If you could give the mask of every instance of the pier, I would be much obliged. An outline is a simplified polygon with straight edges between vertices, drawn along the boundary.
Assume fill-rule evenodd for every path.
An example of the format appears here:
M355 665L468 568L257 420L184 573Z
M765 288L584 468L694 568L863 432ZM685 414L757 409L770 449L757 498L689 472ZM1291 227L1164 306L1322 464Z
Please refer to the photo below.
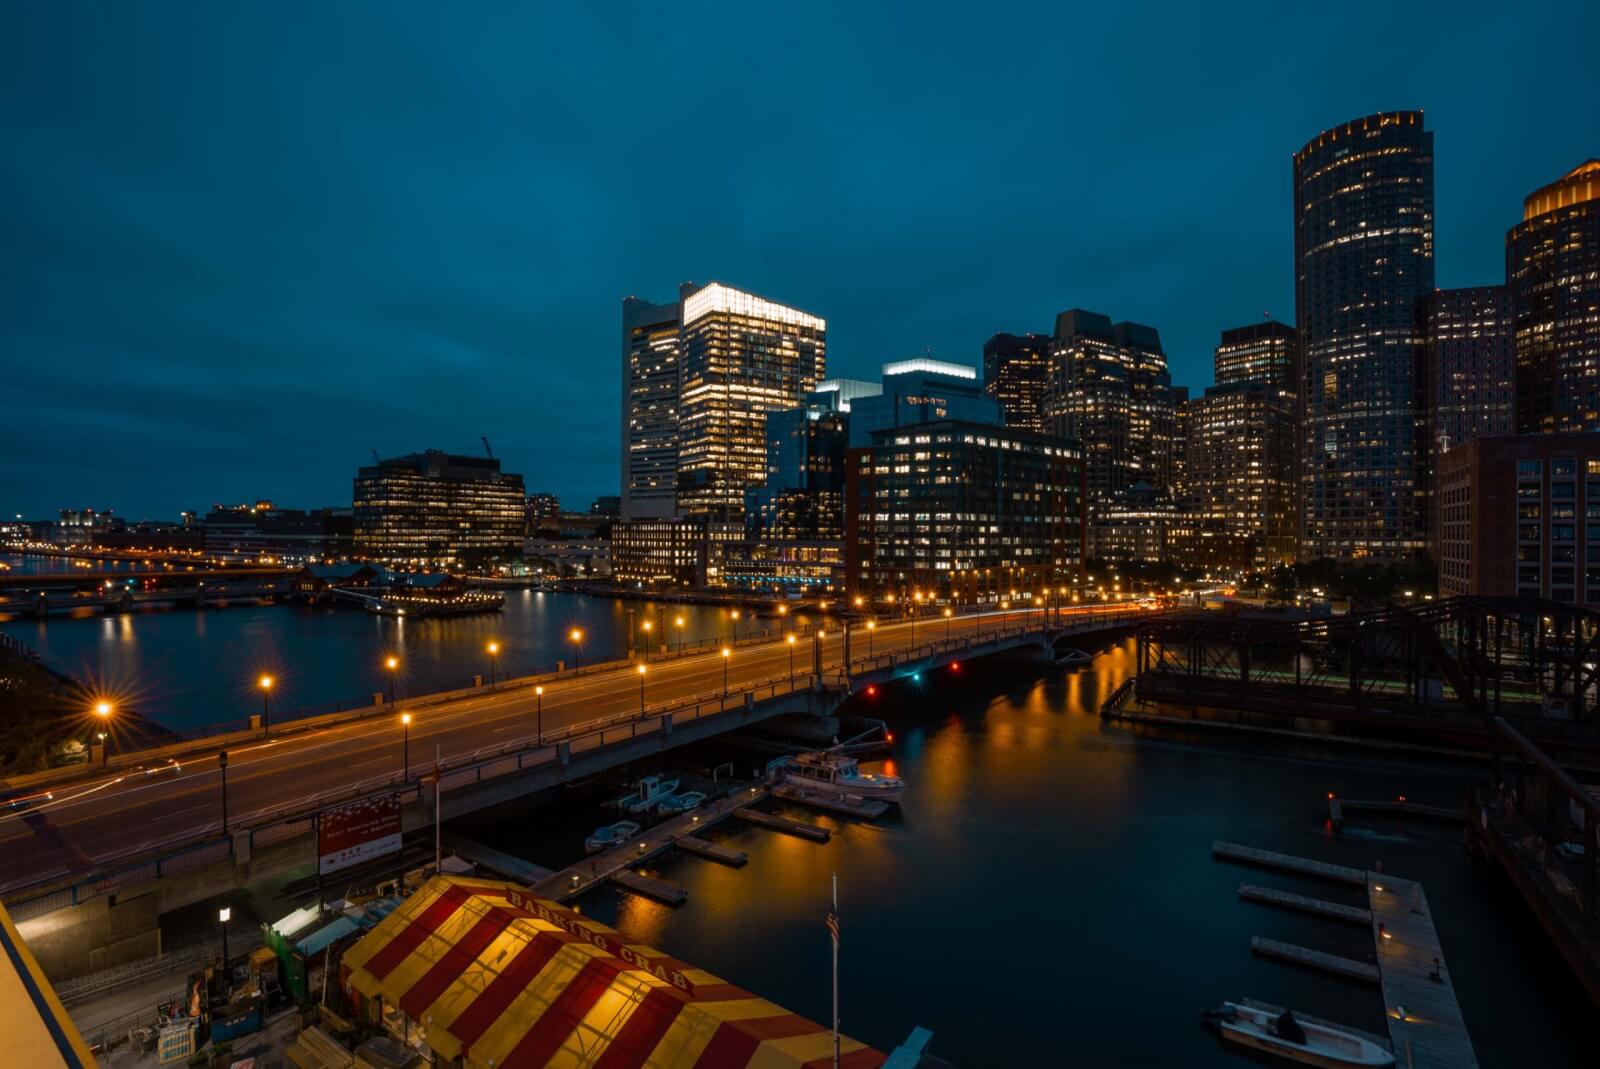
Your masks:
M1256 935L1251 940L1252 953L1274 958L1310 968L1370 983L1379 983L1380 971L1377 966L1324 952Z
M1331 864L1218 840L1212 844L1213 856L1232 861L1348 884L1365 887L1367 874L1363 870Z
M1370 910L1341 904L1271 888L1248 884L1240 885L1238 894L1242 899L1279 907L1298 910L1326 918L1362 925L1371 925L1372 915Z
M743 851L738 851L693 835L686 835L678 838L675 843L681 850L733 867L742 867L748 862L748 854Z
M1411 802L1402 797L1392 800L1349 800L1330 795L1328 801L1329 818L1336 830L1342 827L1348 813L1367 812L1391 815L1416 816L1446 822L1465 823L1465 811Z
M870 820L878 819L888 811L889 804L880 800L847 797L806 790L791 784L773 787L773 796L791 803L832 813Z
M744 808L733 814L741 820L787 834L817 842L827 842L831 836L829 829L793 820L773 814Z

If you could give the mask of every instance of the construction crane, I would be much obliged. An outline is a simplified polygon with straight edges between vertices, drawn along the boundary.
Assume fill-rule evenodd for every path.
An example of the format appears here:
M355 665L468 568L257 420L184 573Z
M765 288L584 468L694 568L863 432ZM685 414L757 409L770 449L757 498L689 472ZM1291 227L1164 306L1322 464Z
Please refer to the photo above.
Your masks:
M484 446L488 458L492 460L495 459L489 441L486 436L479 436Z
M371 451L375 464L381 466L381 459L376 449L371 447Z

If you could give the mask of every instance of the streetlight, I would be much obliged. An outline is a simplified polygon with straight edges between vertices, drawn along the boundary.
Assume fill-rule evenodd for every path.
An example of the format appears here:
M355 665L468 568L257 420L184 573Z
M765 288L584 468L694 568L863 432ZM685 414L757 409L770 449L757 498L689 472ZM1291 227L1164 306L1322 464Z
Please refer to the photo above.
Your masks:
M786 635L786 640L789 647L790 677L791 689L794 683L795 670L794 661L795 655L796 637L793 633Z
M271 692L275 682L274 678L269 674L262 674L258 680L258 686L262 693L263 708L262 723L264 734L270 734L269 703Z
M731 649L725 645L721 651L724 662L724 687L723 696L725 699L729 691L729 682L728 677L729 665L731 658Z
M102 700L96 703L94 709L95 715L100 718L101 726L98 736L101 741L102 751L102 767L107 767L108 761L108 747L107 743L109 719L114 709L110 702Z
M497 673L497 657L500 650L500 644L496 641L490 641L487 646L487 650L490 660L490 688L494 689Z
M228 754L226 750L220 750L218 754L218 765L221 778L222 800L222 830L225 836L228 830L228 822L227 789L226 775L228 766Z
M543 685L536 685L534 689L536 697L536 717L538 744L542 747L542 696L545 689Z
M218 911L218 919L222 937L222 960L225 979L223 983L227 984L227 972L229 956L228 945L228 925L231 918L231 906L221 906Z
M412 716L409 712L401 715L401 721L403 729L403 779L409 779L409 726L412 720Z
M737 645L738 637L737 630L740 613L737 609L730 610L732 642Z
M777 612L780 617L780 633L783 633L786 626L786 619L788 612L788 606L779 604Z
M650 649L650 641L653 624L649 619L642 622L642 628L645 633L645 636L642 648L645 661L648 661Z
M390 701L391 709L396 703L396 677L400 662L398 657L391 655L386 658L385 665L390 674Z
M639 678L640 696L640 705L641 717L645 712L645 676L647 672L647 667L644 663L637 666Z
M946 622L946 639L948 644L951 637L951 623L953 615L953 609L947 606L942 612Z
M575 670L579 665L581 654L582 642L584 637L584 633L582 629L574 626L568 633L568 640L574 644L574 660L573 665Z
M870 620L866 623L869 639L869 658L874 657L873 635L875 631L876 625L875 620Z
M675 618L674 622L678 632L679 637L678 646L678 652L682 654L684 646L684 634L685 618L680 615Z

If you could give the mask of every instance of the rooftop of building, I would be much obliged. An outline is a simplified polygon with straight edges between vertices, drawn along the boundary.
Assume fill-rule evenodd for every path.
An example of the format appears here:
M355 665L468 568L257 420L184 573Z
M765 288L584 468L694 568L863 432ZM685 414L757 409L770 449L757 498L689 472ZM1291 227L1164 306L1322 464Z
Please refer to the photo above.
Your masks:
M1293 156L1297 164L1314 151L1321 148L1375 129L1393 126L1423 126L1425 113L1420 109L1376 113L1358 119L1354 119L1324 130L1311 139Z
M1538 189L1525 198L1523 220L1525 222L1555 210L1577 204L1600 200L1600 159L1590 159L1579 165L1557 180Z
M1222 330L1220 345L1225 346L1244 344L1252 342L1273 339L1293 340L1297 334L1295 328L1291 325L1269 319L1264 321L1244 326Z

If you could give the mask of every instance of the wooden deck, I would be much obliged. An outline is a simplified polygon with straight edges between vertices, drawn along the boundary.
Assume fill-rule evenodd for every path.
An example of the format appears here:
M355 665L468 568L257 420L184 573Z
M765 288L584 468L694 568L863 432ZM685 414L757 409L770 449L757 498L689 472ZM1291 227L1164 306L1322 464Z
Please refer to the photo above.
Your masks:
M1331 902L1281 890L1243 883L1239 889L1239 896L1247 900L1285 908L1299 910L1319 916L1365 926L1370 926L1372 922L1371 910Z
M612 882L635 894L672 906L681 905L688 897L687 891L682 886L667 880L642 874L629 869L624 869L610 876Z
M733 815L742 820L777 831L818 842L827 842L832 834L827 828L788 819L784 817L747 808L739 808Z
M1376 966L1305 947L1255 935L1251 941L1252 953L1370 983L1379 983L1381 970Z
M1465 823L1465 814L1463 810L1421 804L1399 799L1391 800L1350 800L1333 797L1328 799L1329 816L1335 828L1341 827L1348 815L1357 812L1372 812L1392 815L1415 816L1452 823Z
M883 801L859 798L853 799L811 791L789 784L773 788L772 793L776 797L795 804L867 820L877 819L889 810L889 804Z
M1213 855L1227 860L1364 887L1367 881L1367 873L1362 870L1279 853L1217 840L1212 847Z
M746 852L734 850L728 847L691 835L686 835L678 838L675 845L687 852L734 867L741 867L747 863L748 857Z
M1411 1069L1476 1069L1477 1062L1421 884L1380 873L1368 873L1368 889L1384 999L1397 1065ZM1380 926L1388 938L1380 936Z

